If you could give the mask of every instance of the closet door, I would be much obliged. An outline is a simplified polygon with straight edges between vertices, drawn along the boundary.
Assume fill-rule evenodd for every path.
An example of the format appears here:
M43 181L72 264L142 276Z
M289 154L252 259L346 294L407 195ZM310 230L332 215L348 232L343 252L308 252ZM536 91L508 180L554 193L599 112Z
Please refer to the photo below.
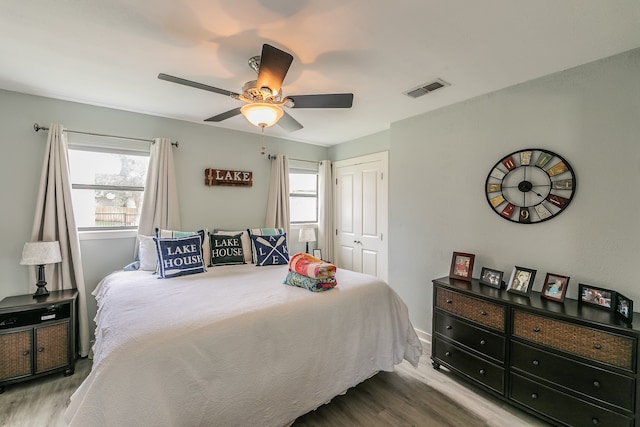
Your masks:
M334 255L338 267L368 274L387 280L388 274L387 248L388 212L387 202L388 198L387 172L388 168L388 152L335 162L333 171L335 188L334 195L334 203L335 209L334 222L336 229Z

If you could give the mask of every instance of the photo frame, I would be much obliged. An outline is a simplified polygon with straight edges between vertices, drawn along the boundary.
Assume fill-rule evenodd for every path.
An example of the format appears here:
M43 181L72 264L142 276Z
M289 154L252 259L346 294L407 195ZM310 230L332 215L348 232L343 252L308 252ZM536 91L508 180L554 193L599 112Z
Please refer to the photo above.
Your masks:
M507 287L507 292L511 292L529 297L533 287L535 277L537 270L527 268L518 266L515 266L512 271Z
M540 293L540 297L555 301L562 302L564 301L565 296L568 286L570 278L569 277L553 273L547 273Z
M313 252L313 256L318 259L322 260L322 254L321 249L314 249Z
M633 301L619 293L616 293L616 302L615 306L616 316L622 318L629 326L632 324L633 308Z
M453 252L452 260L451 265L449 277L455 279L466 281L471 281L472 277L475 255L473 254L458 252Z
M616 306L616 293L615 291L586 284L579 284L579 303L595 307L609 311L614 311Z
M485 267L482 267L481 275L480 279L480 283L481 283L501 290L503 282L502 278L503 276L503 272Z

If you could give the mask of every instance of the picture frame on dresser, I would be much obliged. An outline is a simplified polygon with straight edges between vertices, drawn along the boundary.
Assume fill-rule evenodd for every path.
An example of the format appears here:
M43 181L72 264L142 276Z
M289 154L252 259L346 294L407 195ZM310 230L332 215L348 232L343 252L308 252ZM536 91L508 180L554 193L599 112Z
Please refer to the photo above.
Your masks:
M632 325L633 309L633 301L619 293L616 292L616 302L615 306L616 316L621 318L630 326Z
M486 267L482 267L480 281L481 284L487 285L494 288L501 289L503 284L503 272Z
M455 279L466 281L472 281L473 265L474 267L475 254L464 253L460 252L453 252L451 264L449 277Z
M512 271L507 287L507 292L513 293L529 297L531 293L535 277L537 270L527 268L518 266L515 266Z
M568 286L570 277L552 273L547 273L543 285L540 296L553 301L562 302L564 301L565 296Z
M579 303L582 304L595 307L609 311L614 311L616 306L616 291L581 283L579 285Z

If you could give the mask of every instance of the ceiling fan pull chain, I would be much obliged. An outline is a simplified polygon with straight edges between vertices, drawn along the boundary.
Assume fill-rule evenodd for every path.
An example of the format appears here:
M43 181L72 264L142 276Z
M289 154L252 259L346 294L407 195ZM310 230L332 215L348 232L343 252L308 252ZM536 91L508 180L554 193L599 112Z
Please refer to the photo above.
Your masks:
M259 154L264 155L266 152L266 148L267 148L264 142L264 130L265 126L261 126L261 144L262 142L261 149L261 153Z

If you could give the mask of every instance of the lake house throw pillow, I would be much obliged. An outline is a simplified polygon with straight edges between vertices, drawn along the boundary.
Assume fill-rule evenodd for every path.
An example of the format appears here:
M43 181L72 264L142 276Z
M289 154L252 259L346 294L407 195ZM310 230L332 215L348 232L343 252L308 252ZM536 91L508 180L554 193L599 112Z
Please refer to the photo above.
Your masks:
M202 273L206 271L202 253L202 241L200 235L193 235L188 237L178 238L154 238L155 243L158 256L158 267L159 278L168 278L192 274Z
M226 265L245 264L245 259L242 238L242 233L231 236L227 235L211 234L210 236L211 262L210 266Z

